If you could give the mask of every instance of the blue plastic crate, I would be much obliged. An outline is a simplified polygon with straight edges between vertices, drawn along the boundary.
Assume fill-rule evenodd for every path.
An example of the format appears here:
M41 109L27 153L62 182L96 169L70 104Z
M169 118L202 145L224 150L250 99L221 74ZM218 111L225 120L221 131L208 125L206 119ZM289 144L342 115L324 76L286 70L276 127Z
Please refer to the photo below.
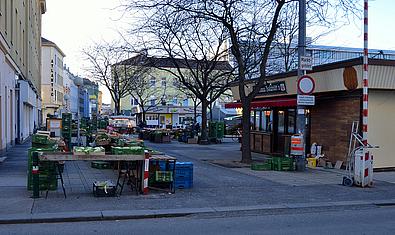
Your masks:
M193 168L193 163L191 162L176 162L176 169L179 168Z
M178 177L189 178L193 178L193 168L176 168L175 176Z
M192 181L186 182L188 181L181 182L177 182L177 180L175 183L175 187L179 189L184 189L191 188L193 187L193 183Z

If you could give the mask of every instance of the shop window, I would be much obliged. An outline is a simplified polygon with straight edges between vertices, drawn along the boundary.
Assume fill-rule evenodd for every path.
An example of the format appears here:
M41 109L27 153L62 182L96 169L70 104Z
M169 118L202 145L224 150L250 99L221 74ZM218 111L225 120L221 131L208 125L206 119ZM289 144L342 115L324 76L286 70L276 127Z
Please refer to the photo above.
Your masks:
M253 121L254 125L254 130L259 130L259 129L260 121L259 123L260 118L259 116L260 112L259 110L255 110L254 113L254 123Z
M279 110L278 113L278 126L277 130L279 134L284 134L285 132L285 112L283 110Z
M165 116L161 116L159 117L160 123L161 124L165 124Z
M288 125L287 130L288 128L287 133L290 134L295 134L296 115L296 110L294 109L289 109L288 112Z

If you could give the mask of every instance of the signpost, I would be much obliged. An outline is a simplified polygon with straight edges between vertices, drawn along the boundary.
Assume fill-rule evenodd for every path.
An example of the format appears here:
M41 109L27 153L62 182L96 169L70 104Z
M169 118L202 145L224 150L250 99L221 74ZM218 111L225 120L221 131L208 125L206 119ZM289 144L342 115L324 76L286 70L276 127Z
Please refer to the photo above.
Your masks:
M300 56L300 69L303 70L312 70L313 62L313 60L311 56Z
M315 105L315 96L309 95L297 95L297 105L306 106L311 106Z

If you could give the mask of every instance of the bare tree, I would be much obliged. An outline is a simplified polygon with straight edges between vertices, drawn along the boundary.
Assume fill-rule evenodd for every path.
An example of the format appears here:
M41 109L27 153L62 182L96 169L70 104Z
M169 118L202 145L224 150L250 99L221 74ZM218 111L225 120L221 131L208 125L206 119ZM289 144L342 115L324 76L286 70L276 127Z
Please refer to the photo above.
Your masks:
M228 54L228 49L223 46L227 42L226 33L223 27L216 27L209 22L202 19L196 18L193 14L181 13L176 9L167 7L168 8L155 8L155 12L147 18L144 25L137 30L151 35L151 41L150 42L151 48L162 54L171 61L172 68L161 66L152 58L152 65L157 68L172 74L181 85L200 100L202 110L201 143L206 143L208 139L207 130L207 110L210 104L223 94L229 87L229 83L235 79L232 75L233 69L227 61L223 61L223 57ZM212 99L209 99L210 93Z
M128 67L131 75L126 75L130 81L129 89L129 93L136 102L141 109L141 115L142 113L141 121L145 123L146 117L146 113L159 105L163 103L165 97L166 91L166 87L159 88L156 84L156 79L150 72L151 68L140 63L132 63L139 66L133 66L129 65ZM144 71L143 75L141 72L137 74L133 72L133 70ZM132 58L134 59L142 57L138 57L140 56Z
M96 43L90 47L83 49L83 53L87 59L90 65L86 70L94 80L108 89L115 106L115 112L117 115L121 113L121 99L128 95L131 82L131 80L124 76L125 70L125 66L119 63L126 59L131 51L127 51L125 47L119 46L119 42L103 42L101 43ZM133 76L141 75L142 71L140 70L135 70Z
M168 13L175 12L176 16L184 14L189 18L197 19L197 21L202 20L216 28L222 27L226 32L225 37L230 38L231 46L231 51L237 65L238 91L243 108L242 121L242 130L244 138L242 138L242 162L251 163L250 139L249 136L250 130L251 102L265 84L266 83L267 67L270 52L278 35L278 29L287 4L293 4L297 0L200 0L196 1L184 0L169 0L165 1L155 0L132 0L132 4L127 5L129 6L147 10L149 17L159 11L164 11ZM343 1L331 0L308 0L308 6L309 14L312 15L310 23L319 26L328 27L341 17L348 19L350 15L355 15L356 4L357 0L347 0ZM180 22L184 22L182 17L168 23L173 24ZM187 40L176 40L188 46L192 44ZM166 46L173 48L174 43L171 41ZM248 80L256 75L257 79L253 82ZM259 58L255 57L259 50ZM181 32L178 28L173 31ZM166 33L162 37L169 37Z

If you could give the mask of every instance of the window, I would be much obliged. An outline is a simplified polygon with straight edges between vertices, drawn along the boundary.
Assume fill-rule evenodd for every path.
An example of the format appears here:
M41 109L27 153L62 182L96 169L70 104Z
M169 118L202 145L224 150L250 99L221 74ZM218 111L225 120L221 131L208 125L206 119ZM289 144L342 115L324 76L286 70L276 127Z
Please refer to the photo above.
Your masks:
M131 105L138 105L138 100L133 98L132 96L131 98Z
M287 129L288 127L287 133L290 134L294 134L295 132L295 126L296 114L295 109L289 109L288 112L288 125Z
M188 106L189 104L188 103L188 99L184 99L183 102L183 106Z
M164 87L166 86L166 78L164 77L162 77L161 82L161 86Z
M152 99L151 98L150 103L151 106L155 106L156 100L157 99Z
M278 133L282 133L281 134L285 133L285 112L283 110L279 110L278 113L278 130L277 128Z
M177 97L174 97L173 100L172 104L173 102L173 105L178 105L178 101Z
M151 86L154 86L152 87L156 86L156 81L155 77L151 77L150 82Z

